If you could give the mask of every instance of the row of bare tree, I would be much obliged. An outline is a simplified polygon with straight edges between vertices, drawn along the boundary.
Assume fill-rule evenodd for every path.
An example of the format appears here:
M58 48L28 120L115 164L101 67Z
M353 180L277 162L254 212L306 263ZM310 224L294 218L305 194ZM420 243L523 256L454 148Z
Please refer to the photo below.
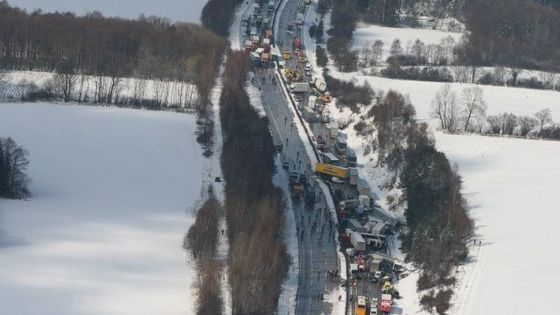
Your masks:
M504 113L500 115L486 116L487 105L484 99L483 89L478 86L470 86L463 89L460 98L450 84L446 84L437 91L432 103L432 117L438 119L441 129L451 133L458 132L471 132L495 134L514 135L525 137L538 135L542 137L548 125L553 123L551 111L547 108L541 110L534 114L534 117L526 116L519 116L509 113Z
M177 23L172 24L164 18L150 17L141 17L137 20L127 20L116 18L104 18L98 11L79 18L71 13L44 13L37 11L30 14L22 10L11 7L4 1L0 1L0 68L8 69L54 71L64 75L84 74L110 78L108 97L114 93L116 82L125 77L132 77L194 83L198 88L201 99L201 105L205 105L222 55L227 46L225 41L211 32L195 24ZM68 76L62 84L63 95L68 98L71 82Z

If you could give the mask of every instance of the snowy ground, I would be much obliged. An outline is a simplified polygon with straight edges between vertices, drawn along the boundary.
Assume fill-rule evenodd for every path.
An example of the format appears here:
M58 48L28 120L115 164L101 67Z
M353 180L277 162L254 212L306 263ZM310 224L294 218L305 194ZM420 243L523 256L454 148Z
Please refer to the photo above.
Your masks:
M439 43L444 39L451 36L457 43L463 34L462 33L448 32L438 30L418 28L408 28L404 27L398 28L386 27L377 25L363 24L358 24L353 36L352 49L361 49L365 47L371 47L376 40L380 40L384 42L383 51L383 60L390 56L390 49L392 44L395 39L399 39L401 43L402 48L406 51L407 46L411 47L418 38L426 45Z
M30 11L38 8L48 12L61 11L73 11L80 15L95 11L99 11L105 15L110 16L117 16L135 19L141 14L148 16L153 15L166 17L174 21L181 21L199 23L201 11L207 0L121 0L117 1L107 0L9 0L10 5L24 8Z
M446 153L449 159L457 163L464 182L463 194L468 200L471 215L476 224L476 239L482 241L482 246L471 248L472 263L463 268L466 274L462 282L454 314L533 314L555 313L560 307L560 270L560 257L555 251L555 242L560 239L560 230L556 227L560 216L558 212L560 173L558 158L560 154L560 142L486 137L471 135L450 135L436 133L437 148Z
M497 86L490 86L480 85L484 92L484 98L488 106L487 115L493 115L506 112L510 112L519 115L526 115L531 116L535 113L545 108L550 108L554 121L560 122L560 92L549 90L540 90L521 88L516 88ZM367 81L374 90L382 90L386 91L392 89L409 96L417 112L417 116L419 120L425 120L430 118L431 107L431 103L438 89L442 87L445 83L391 79L381 77L369 76L353 73L341 73L330 67L331 74L340 79L357 82L360 86ZM459 98L464 88L473 85L464 83L450 83Z
M196 126L194 116L173 113L66 105L32 104L0 104L0 137L11 136L30 152L31 201L0 201L0 314L135 314L192 314L191 284L194 276L182 246L183 236L194 219L190 207L201 192L202 153L193 136Z

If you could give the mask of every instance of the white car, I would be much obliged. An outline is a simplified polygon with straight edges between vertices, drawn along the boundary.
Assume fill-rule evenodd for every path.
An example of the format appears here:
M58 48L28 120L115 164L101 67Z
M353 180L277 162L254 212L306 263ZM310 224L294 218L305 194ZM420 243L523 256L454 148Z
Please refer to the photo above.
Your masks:
M370 310L370 311L369 315L378 315L377 309L373 308Z
M371 303L370 306L372 311L375 310L377 310L378 304L378 299L374 297L374 298L371 299Z

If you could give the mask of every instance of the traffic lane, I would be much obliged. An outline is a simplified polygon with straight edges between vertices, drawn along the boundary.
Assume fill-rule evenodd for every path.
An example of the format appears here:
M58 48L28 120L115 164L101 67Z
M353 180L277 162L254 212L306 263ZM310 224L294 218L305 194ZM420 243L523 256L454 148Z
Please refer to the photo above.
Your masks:
M317 215L318 209L310 210L296 203L295 209L301 217L309 222L298 222L302 243L300 247L300 269L303 281L300 290L299 313L305 314L310 310L319 307L321 293L330 287L326 284L327 270L337 267L336 246L333 238L327 239L324 226L330 217ZM263 104L277 133L283 138L286 143L284 153L292 160L302 160L305 154L303 142L295 133L295 128L288 122L292 112L286 107L289 106L277 88L270 89L269 85L274 85L274 81L264 73L258 72L257 81L263 92ZM323 198L319 208L326 213L326 203ZM330 310L332 306L323 304L321 308ZM291 144L285 139L292 140ZM331 232L334 236L334 227Z

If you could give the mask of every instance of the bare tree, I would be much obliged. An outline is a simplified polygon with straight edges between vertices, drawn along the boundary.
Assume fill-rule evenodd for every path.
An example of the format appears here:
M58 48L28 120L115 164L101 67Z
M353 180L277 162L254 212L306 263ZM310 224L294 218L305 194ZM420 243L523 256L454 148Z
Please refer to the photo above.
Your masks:
M392 56L402 55L403 51L403 50L400 39L395 39L392 44L390 50L391 57Z
M432 101L432 116L440 121L440 123L442 130L446 130L452 132L456 131L458 120L458 115L457 100L456 93L452 89L450 84L444 84L436 93L436 95Z
M417 39L412 46L411 51L412 49L412 54L416 57L417 61L417 63L419 63L423 60L425 60L426 51L426 47L424 43L418 39Z
M546 108L536 113L535 116L538 121L540 125L539 132L540 135L542 135L543 128L545 124L552 123L552 117L550 109Z
M379 40L376 40L372 46L371 48L372 52L372 56L374 64L378 64L382 59L383 55L383 49L384 45L383 41Z
M370 66L374 63L373 60L372 52L371 48L370 48L366 46L360 50L358 65L362 67L366 67Z
M462 99L464 107L463 110L463 118L465 122L464 127L464 131L469 131L470 124L473 118L479 120L485 116L486 114L487 105L484 100L483 96L483 89L478 86L473 86L471 87L466 87L462 92Z

